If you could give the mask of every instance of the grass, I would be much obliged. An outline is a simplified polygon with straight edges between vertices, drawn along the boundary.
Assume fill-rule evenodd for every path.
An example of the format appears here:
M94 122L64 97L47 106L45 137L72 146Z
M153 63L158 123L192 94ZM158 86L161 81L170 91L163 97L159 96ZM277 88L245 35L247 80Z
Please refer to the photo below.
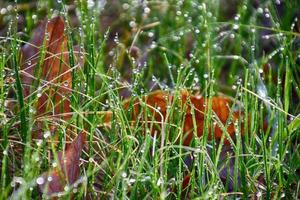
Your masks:
M88 146L81 155L81 174L77 184L65 188L65 192L59 194L62 199L76 198L157 199L217 199L221 198L298 199L300 194L299 113L300 109L299 22L296 17L300 4L296 1L260 1L257 6L253 1L244 0L237 3L222 1L130 1L77 1L73 2L40 0L33 2L19 0L13 3L9 1L0 2L1 11L0 22L7 34L1 36L0 47L0 119L1 199L38 199L42 197L37 186L37 178L57 162L49 160L49 155L65 148L68 127L73 127L74 136L82 130L88 131ZM75 67L74 44L84 50L85 65L72 71L72 91L71 98L72 116L69 120L54 121L49 115L44 117L45 124L57 123L58 146L54 145L55 137L42 140L31 139L31 132L37 119L35 107L37 95L24 101L20 71L20 47L29 40L39 20L59 14L65 17L71 68ZM207 97L203 137L195 137L189 146L182 145L184 120L187 111L179 106L180 92L184 89ZM219 124L212 109L212 96L225 95L233 99L232 112L239 109L245 116L234 124L236 130L235 141L230 139L227 132L230 120L222 127L223 135L221 141L207 140L212 120ZM173 94L175 99L167 108L165 121L156 122L147 105L142 106L145 121L137 117L137 123L132 123L129 114L135 99L142 101L142 97L157 89ZM112 117L109 126L105 125L103 112L112 111ZM186 174L190 175L188 191L181 185ZM131 106L128 110L123 107L124 96L131 98ZM160 131L151 137L151 128L161 124ZM196 129L198 122L192 109L193 124ZM224 144L225 138L230 140L230 148ZM191 165L187 165L191 154L194 158ZM223 180L219 177L222 172L228 177ZM37 92L38 87L34 87L32 92ZM49 131L46 124L44 134Z

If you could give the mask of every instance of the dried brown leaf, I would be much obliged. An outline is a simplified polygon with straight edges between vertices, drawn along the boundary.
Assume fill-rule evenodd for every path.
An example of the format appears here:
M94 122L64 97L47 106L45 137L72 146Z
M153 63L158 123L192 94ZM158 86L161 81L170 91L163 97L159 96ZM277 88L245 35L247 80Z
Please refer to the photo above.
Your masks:
M48 172L46 172L41 176L45 182L39 186L42 192L48 195L52 195L56 193L64 191L64 186L74 184L76 180L78 180L80 173L80 166L79 168L80 160L80 156L86 141L86 134L82 131L74 140L69 146L67 146L65 151L58 152L57 156L59 162L59 166Z
M72 87L72 69L70 67L68 47L68 41L67 37L64 33L65 23L62 17L58 16L50 20L44 20L35 31L30 41L22 47L21 51L22 59L22 64L21 66L22 72L21 76L24 89L24 94L25 98L29 97L33 91L37 90L36 86L38 82L36 82L40 79L39 87L37 92L39 95L36 105L35 105L37 116L52 115L67 113L71 112L69 97ZM33 138L41 138L41 130L43 127L43 123L38 123ZM77 51L75 56L79 65L83 65L83 61L81 58L81 53ZM66 120L70 118L70 115L63 115L62 119ZM73 50L79 50L76 46ZM42 52L44 46L44 55ZM54 126L49 128L54 129Z

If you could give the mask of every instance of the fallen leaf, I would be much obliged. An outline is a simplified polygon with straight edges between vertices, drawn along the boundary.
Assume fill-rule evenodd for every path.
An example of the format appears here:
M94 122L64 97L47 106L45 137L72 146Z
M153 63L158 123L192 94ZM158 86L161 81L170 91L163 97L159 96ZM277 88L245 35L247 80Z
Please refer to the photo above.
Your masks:
M65 25L62 17L58 16L50 20L44 20L37 28L34 32L31 40L21 48L22 61L21 68L22 72L21 76L24 92L25 99L28 99L33 91L37 92L38 99L35 106L34 106L37 116L54 115L71 112L69 97L71 93L72 83L72 70L70 67L68 47L68 40L64 32ZM41 129L43 128L43 124L38 122L33 138L41 138ZM76 52L75 56L78 64L82 64L83 60L79 57L80 52ZM62 115L61 119L66 120L70 118L70 115Z
M194 109L196 124L197 132L197 136L200 137L203 135L204 124L205 120L205 105L208 100L199 95L191 95L186 91L182 91L179 97L179 103L181 111L185 111L183 133L184 133L183 140L184 145L188 146L194 137L193 132L194 127L192 109ZM159 129L161 126L161 122L167 122L166 120L167 106L172 104L174 101L174 95L158 90L142 97L142 102L146 104L152 116L153 114L155 121L155 123L160 125L153 126L152 135L156 130L159 134ZM209 130L208 138L210 141L213 137L217 140L220 140L223 134L222 128L221 128L219 123L215 122L219 120L222 125L225 126L227 121L230 117L230 105L233 103L230 99L224 96L220 96L218 97L212 97L212 110L217 118L218 120L212 121L210 125L214 125L214 130ZM130 117L131 120L136 121L139 116L142 109L142 103L136 99L133 101L129 99L129 100L124 101L124 107L127 111L130 107L131 103L133 103L133 105ZM228 133L233 139L235 136L235 128L233 123L241 117L239 112L232 112L232 119L227 128ZM110 113L105 116L104 122L107 123L111 120L111 115ZM229 144L229 143L225 136L225 144Z
M58 152L57 157L58 157L59 165L54 169L44 173L40 178L42 178L42 184L39 185L41 191L46 194L50 196L56 193L63 192L65 187L65 186L74 184L79 177L80 173L80 166L79 168L80 160L80 156L86 141L86 134L82 131L73 141L70 145L66 147L65 151Z
M68 47L68 39L64 32L65 26L64 19L59 16L49 20L44 20L37 28L34 32L31 40L21 48L21 52L22 58L21 63L21 78L24 90L25 99L29 98L34 91L37 95L37 100L33 107L36 111L36 117L56 115L60 115L63 120L69 119L72 115L62 115L71 111L69 96L72 91L72 70L70 66ZM43 174L37 181L43 193L50 195L64 191L64 186L73 184L78 178L80 174L79 161L80 155L86 140L86 134L82 132L77 137L64 151L57 154L59 166L50 171ZM42 133L45 125L42 121L37 121L32 132L32 138L43 138ZM73 46L76 65L82 66L83 62L82 55L76 46ZM56 126L50 123L49 130L54 133Z

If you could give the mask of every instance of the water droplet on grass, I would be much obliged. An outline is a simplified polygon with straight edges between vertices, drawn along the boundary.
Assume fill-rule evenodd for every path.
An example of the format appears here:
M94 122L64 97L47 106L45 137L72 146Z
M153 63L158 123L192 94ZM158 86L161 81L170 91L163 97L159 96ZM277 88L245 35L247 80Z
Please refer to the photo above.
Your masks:
M148 37L153 37L154 35L154 33L153 32L149 32L148 35Z
M130 179L129 180L130 185L131 184L135 182L137 180L132 178Z
M7 9L6 8L2 8L0 11L0 12L1 15L5 15L7 13Z
M47 179L48 182L51 182L53 179L50 175Z
M262 14L263 12L263 10L260 6L257 10L258 13Z
M124 178L128 177L127 176L127 173L126 172L122 172L121 176Z
M69 186L65 186L64 189L64 191L69 191Z
M45 184L44 183L45 181L43 177L39 177L36 179L36 183L39 185Z
M30 113L35 114L36 112L34 108L30 108L29 111Z
M49 137L51 134L51 132L50 131L46 131L43 136L45 139Z
M122 6L123 9L126 10L130 8L130 5L128 3L124 3Z
M258 198L262 196L262 194L259 190L259 193L258 191L256 195Z
M160 177L157 182L157 186L161 186L159 185L163 184L163 181Z
M53 162L52 165L52 167L55 167L53 168L57 167L57 163L55 162Z
M132 21L131 22L130 20L129 25L131 28L135 28L136 26L136 22Z

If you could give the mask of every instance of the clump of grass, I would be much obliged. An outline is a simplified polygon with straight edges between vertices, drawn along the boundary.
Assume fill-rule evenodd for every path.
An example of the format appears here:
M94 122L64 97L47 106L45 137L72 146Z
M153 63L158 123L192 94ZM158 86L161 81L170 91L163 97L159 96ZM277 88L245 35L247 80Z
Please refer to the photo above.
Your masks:
M207 199L230 198L295 199L299 198L300 179L299 174L299 112L300 108L299 71L299 24L297 15L298 2L264 1L259 3L244 1L237 4L221 1L125 1L40 1L32 3L18 1L14 3L4 2L0 4L6 10L1 10L0 21L7 30L7 34L1 37L0 76L1 190L0 199L23 197L28 199L41 197L36 179L54 163L48 157L65 147L66 127L73 126L75 134L83 130L88 132L88 147L82 155L81 177L76 185L59 194L65 198L76 197L135 199L145 198L150 199L200 198ZM60 136L58 148L54 146L54 138L42 142L30 139L35 117L31 107L37 99L33 97L24 102L19 74L20 48L29 38L39 19L59 15L65 16L69 56L71 69L75 64L74 45L78 45L84 53L85 65L72 73L71 120L59 122L56 132ZM131 97L131 103L157 89L173 94L176 100L183 89L196 92L207 98L203 137L195 137L190 146L181 146L186 111L178 108L179 99L168 106L166 115L169 120L162 122L160 132L151 136L149 127L158 126L152 115L148 118L149 109L145 104L142 109L146 120L132 123L129 110L122 106L125 97ZM232 112L239 109L245 116L235 123L236 134L229 147L224 144L230 119L223 128L224 135L221 141L207 140L214 116L211 98L221 93L233 98ZM105 126L104 113L112 111L112 117L109 126ZM186 188L182 183L187 173L191 178ZM193 122L195 129L198 122L194 118ZM175 136L179 136L179 141L175 142ZM48 123L53 123L49 116Z

